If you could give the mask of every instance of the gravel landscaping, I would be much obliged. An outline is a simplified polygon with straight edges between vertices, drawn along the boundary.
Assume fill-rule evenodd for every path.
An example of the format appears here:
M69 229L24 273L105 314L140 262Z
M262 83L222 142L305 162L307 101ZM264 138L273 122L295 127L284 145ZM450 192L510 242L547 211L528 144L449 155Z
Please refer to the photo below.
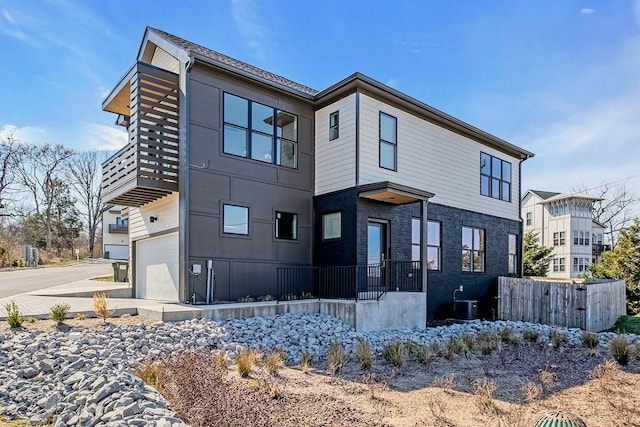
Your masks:
M12 333L0 333L0 364L4 367L0 373L0 416L30 420L32 424L50 422L57 426L76 425L106 425L175 426L184 425L178 415L155 389L146 385L134 373L138 365L189 349L215 349L225 351L231 359L244 347L261 351L281 349L286 352L288 365L298 364L303 351L313 353L317 360L323 360L331 342L340 342L349 356L354 357L358 341L367 339L376 353L381 354L385 344L397 341L412 341L419 344L444 343L452 337L485 330L496 331L509 326L519 337L526 331L538 331L542 342L548 341L550 326L518 322L487 322L475 321L448 326L406 331L387 331L365 334L356 332L336 317L308 314L284 314L270 317L216 322L202 319L171 323L116 325L110 324L90 329L72 327L67 330L29 330ZM582 332L577 329L558 329L567 334L569 345L579 346ZM599 333L600 346L607 347L616 333ZM640 344L640 336L624 335L630 344Z

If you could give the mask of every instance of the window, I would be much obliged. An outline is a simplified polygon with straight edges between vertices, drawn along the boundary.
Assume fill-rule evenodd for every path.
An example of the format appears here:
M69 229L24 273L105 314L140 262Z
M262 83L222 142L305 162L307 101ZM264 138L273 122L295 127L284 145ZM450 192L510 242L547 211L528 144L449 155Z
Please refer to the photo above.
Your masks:
M582 272L586 271L588 267L590 262L590 258L577 257L573 257L573 271L576 272Z
M565 245L566 238L565 237L565 232L563 231L561 232L554 232L553 235L553 242L554 246L561 246Z
M341 237L341 212L336 212L323 215L323 240L333 239L337 239Z
M248 235L249 209L246 207L225 204L223 207L223 232L229 234Z
M484 255L485 247L484 230L475 228L466 227L462 227L462 271L479 272L484 272Z
M379 166L386 169L397 170L397 119L394 117L380 111L379 116Z
M511 201L511 163L502 160L496 157L480 152L480 194L509 202Z
M553 258L553 272L564 272L565 270L565 259L563 258Z
M527 212L526 215L526 224L527 226L531 226L532 224L532 214L531 212Z
M518 269L517 240L517 235L513 234L508 234L508 274L517 274Z
M432 270L440 270L440 254L441 242L440 235L441 223L437 221L427 221L427 269Z
M339 112L337 111L332 113L331 113L329 117L329 140L333 140L338 138L339 136Z
M293 213L281 212L276 212L275 217L275 237L278 239L293 240L297 240L297 214Z
M578 245L579 243L579 234L578 230L573 230L573 243L574 245Z
M224 93L224 138L223 149L225 153L292 168L297 168L297 116L268 106L229 94Z
M127 227L128 225L128 219L122 219L121 217L117 217L116 220L116 225L120 227Z
M412 242L411 240L412 245L411 250L412 248L411 261L420 261L421 255L420 251L421 247L420 242L420 219L412 218Z

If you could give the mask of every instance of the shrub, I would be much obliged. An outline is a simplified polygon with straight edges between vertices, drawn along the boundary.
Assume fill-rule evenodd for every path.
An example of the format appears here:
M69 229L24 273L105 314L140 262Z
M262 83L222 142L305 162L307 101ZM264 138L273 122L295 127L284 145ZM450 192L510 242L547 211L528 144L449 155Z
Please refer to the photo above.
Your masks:
M470 333L466 333L461 336L461 339L466 349L466 352L473 352L476 347L476 337Z
M597 334L590 332L587 331L583 331L581 335L581 343L584 348L589 350L593 350L596 349L599 343L599 339Z
M483 355L489 355L495 350L499 348L500 344L500 340L499 336L495 332L485 331L480 331L477 335L476 344L479 349Z
M368 341L362 341L358 342L356 349L356 359L360 366L362 370L367 370L371 368L373 361L372 348Z
M76 319L79 320L84 320L86 319L86 315L83 313L78 312L76 315Z
M135 372L137 376L141 378L145 384L149 385L159 390L159 373L161 368L158 363L146 363L138 367Z
M394 342L385 346L383 352L384 358L395 367L400 367L404 362L406 358L406 352L404 346L401 342Z
M425 345L418 345L413 348L413 353L417 361L425 366L429 367L431 363L437 354L432 348Z
M107 319L113 315L115 311L108 309L108 303L107 298L105 293L101 292L98 292L93 294L93 307L95 314L103 320L103 323L106 323L106 319Z
M276 351L271 351L266 354L264 363L268 371L272 376L276 376L280 368L284 365L284 361L286 357L282 350L274 350Z
M433 382L432 383L434 387L442 388L444 390L451 390L454 388L455 384L454 379L454 375L452 374L434 378Z
M627 365L628 363L631 351L630 346L626 339L621 336L616 336L610 343L610 351L615 360L621 365Z
M531 403L537 400L541 397L543 393L543 389L542 385L531 382L527 382L527 383L521 386L520 390L523 396L524 403Z
M516 335L513 329L509 327L505 327L498 330L498 335L501 341L501 342L515 346L519 346L521 342L519 338Z
M493 412L496 408L493 399L493 394L496 390L496 386L494 382L485 378L475 380L474 385L474 400L478 409Z
M54 321L59 325L65 321L68 316L70 310L70 306L67 302L55 305L50 308L49 318Z
M522 333L523 339L524 339L530 342L535 343L539 340L540 334L538 331L531 329L527 329Z
M258 360L258 355L255 351L251 350L243 350L238 354L236 358L237 370L241 377L248 377Z
M308 374L310 369L313 365L314 361L314 357L313 353L305 351L304 350L301 354L300 365L303 372L303 373Z
M246 296L239 298L238 301L240 303L249 303L257 301L252 297L250 295L246 295Z
M566 334L557 330L558 329L552 329L549 333L549 338L554 348L558 349L560 347L568 343L568 338Z
M269 302L274 300L274 298L270 295L265 295L263 296L258 298L258 301L265 302Z
M21 327L24 320L23 316L19 310L17 305L13 299L12 302L5 305L5 309L7 313L7 319L6 317L7 322L12 329Z
M341 372L345 366L347 362L347 358L344 352L342 345L336 342L332 342L330 345L327 357L328 369L331 374L335 374Z

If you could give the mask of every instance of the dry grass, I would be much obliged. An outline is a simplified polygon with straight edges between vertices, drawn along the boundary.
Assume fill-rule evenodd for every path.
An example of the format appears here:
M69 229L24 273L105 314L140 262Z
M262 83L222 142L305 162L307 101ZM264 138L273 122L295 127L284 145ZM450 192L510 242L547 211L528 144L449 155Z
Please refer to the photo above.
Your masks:
M368 341L361 341L357 343L356 352L356 357L355 355L356 360L359 364L362 370L369 370L373 363L373 354L371 346Z
M332 342L330 345L327 356L327 367L329 372L333 375L340 373L347 363L347 357L343 349L342 345L336 342Z
M241 377L246 377L250 376L253 369L259 360L259 354L252 350L246 350L239 352L236 358L237 370Z
M95 314L103 320L103 323L115 313L115 310L110 310L108 307L108 299L105 293L101 292L96 292L93 296L93 307Z

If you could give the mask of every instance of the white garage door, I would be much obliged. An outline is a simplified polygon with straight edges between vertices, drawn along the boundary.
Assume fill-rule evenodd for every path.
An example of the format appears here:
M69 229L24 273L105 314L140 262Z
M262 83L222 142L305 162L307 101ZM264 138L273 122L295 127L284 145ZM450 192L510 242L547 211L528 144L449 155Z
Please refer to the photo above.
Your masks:
M178 233L173 233L168 235L137 241L136 246L136 297L147 299L177 301L179 300L178 286L179 282L178 277L179 273L178 264Z
M128 260L129 256L129 249L128 245L105 245L104 251L109 253L109 259L120 260Z

